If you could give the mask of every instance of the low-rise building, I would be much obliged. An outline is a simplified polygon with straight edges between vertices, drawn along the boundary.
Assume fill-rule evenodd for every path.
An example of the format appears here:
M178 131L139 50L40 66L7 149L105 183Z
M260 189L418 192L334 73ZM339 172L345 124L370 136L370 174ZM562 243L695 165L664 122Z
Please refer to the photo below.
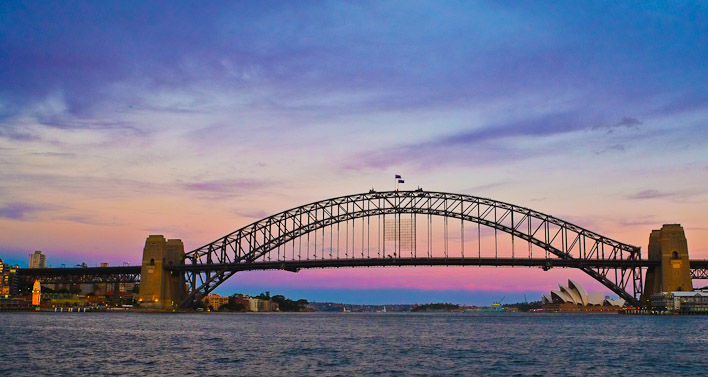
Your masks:
M663 292L651 296L651 304L653 309L659 311L665 311L683 314L708 314L708 290L697 290L695 291L685 291Z
M255 312L265 312L278 311L278 304L270 300L266 300L250 297L248 299L248 304L246 307L248 311Z
M252 312L258 312L259 306L259 299L250 297L248 303L248 310Z
M229 303L229 297L227 296L221 296L217 294L211 294L207 295L207 296L204 300L205 305L215 310L218 310L221 306Z
M272 301L273 300L265 300L259 299L258 302L258 311L261 312L268 312L277 311L278 309L278 305L277 303Z
M246 295L242 294L238 294L236 295L232 295L230 298L230 303L232 303L242 307L246 311L249 307L249 303L250 297Z

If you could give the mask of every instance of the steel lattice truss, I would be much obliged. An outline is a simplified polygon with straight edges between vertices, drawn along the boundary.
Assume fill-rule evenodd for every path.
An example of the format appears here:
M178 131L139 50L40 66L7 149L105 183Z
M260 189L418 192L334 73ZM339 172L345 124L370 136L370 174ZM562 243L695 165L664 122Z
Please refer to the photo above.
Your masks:
M708 260L690 260L691 274L691 279L708 279Z
M18 269L18 277L30 281L38 280L44 284L76 284L121 283L134 283L140 281L140 266L133 266L123 267L118 266L114 267L93 267L83 268L79 267L63 268L54 268Z
M694 279L708 279L708 270L704 269L691 269L691 278Z
M318 230L359 219L365 224L367 219L404 214L424 215L458 219L494 229L495 238L498 231L511 237L512 246L516 238L529 243L529 251L533 245L546 251L546 258L549 262L562 261L561 265L577 267L629 302L635 304L642 291L642 278L640 248L616 241L560 219L523 207L490 199L464 195L420 190L371 192L334 198L308 204L279 213L255 222L186 254L184 265L171 268L186 272L190 293L181 306L187 306L205 296L239 270L262 269L265 263L282 262L283 269L298 270L298 258L280 253L281 247L300 238L307 237ZM387 265L363 253L361 257L353 255L346 257L351 262L336 262L341 266ZM409 264L432 265L445 263L429 263L426 258L414 256ZM516 265L524 265L524 258L516 258ZM475 257L468 257L469 264L474 264ZM320 257L323 261L328 258L323 252Z

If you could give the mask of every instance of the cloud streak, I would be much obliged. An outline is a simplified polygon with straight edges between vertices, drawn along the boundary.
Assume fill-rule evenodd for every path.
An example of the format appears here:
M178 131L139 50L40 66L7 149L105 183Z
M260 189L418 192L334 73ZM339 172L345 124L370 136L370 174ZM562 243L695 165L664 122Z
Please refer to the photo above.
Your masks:
M588 120L581 119L577 113L552 113L530 119L518 120L475 128L439 137L419 143L403 145L379 151L369 151L345 163L345 168L358 169L362 166L382 169L409 161L422 163L429 166L444 163L462 163L470 161L477 163L503 162L536 157L543 154L557 153L558 151L538 148L534 148L534 143L539 140L574 134L583 131L614 130L620 128L637 129L641 122L633 118L626 117L609 126L587 126ZM595 154L610 152L623 152L626 147L622 144L614 144Z
M183 184L184 188L191 191L196 191L216 193L229 193L247 191L258 190L263 188L268 184L262 181L248 180L224 179L222 180L215 180L189 183Z
M646 189L648 190L643 190L636 193L627 196L628 199L637 199L641 200L646 199L651 199L664 198L674 196L674 194L661 192L657 190L651 189Z
M29 204L23 203L10 203L0 207L0 218L4 218L14 220L26 220L30 218L38 209L34 206Z

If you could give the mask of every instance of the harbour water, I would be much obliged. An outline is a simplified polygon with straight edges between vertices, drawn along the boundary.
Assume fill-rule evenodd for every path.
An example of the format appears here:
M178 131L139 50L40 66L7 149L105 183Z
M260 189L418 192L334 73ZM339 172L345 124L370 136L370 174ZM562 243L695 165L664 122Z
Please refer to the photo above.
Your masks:
M708 368L708 316L630 316L594 314L474 313L268 313L232 314L210 313L186 314L96 313L1 313L0 321L0 375L34 376L39 375L128 375L353 376L449 375L454 376L490 375L705 375Z

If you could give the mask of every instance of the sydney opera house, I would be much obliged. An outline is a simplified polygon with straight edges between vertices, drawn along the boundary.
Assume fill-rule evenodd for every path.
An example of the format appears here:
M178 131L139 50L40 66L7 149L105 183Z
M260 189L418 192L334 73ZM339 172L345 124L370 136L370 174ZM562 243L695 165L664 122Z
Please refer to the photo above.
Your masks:
M572 280L568 280L568 286L559 285L559 289L543 295L542 301L544 308L550 311L605 311L605 309L619 309L626 302L622 299L614 299L607 297L601 292L596 292L588 294L584 288L578 283Z

